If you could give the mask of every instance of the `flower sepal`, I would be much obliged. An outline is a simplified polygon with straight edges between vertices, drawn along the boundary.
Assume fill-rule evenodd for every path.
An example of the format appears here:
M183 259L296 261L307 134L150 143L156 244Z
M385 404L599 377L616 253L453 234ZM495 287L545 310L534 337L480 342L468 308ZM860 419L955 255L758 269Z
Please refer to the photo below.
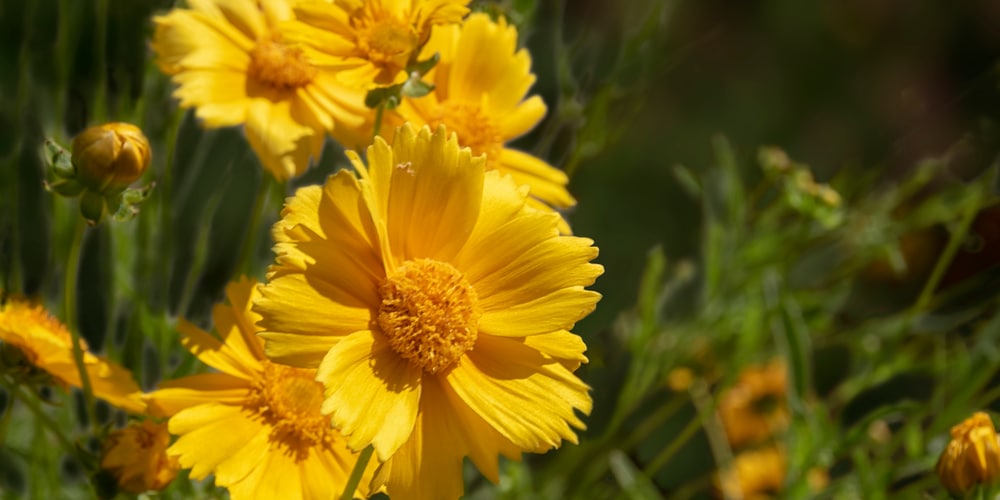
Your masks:
M50 138L44 143L44 156L48 167L44 184L46 190L64 197L80 197L80 209L82 215L89 225L99 224L109 213L116 222L126 221L135 217L140 203L147 198L155 183L133 189L129 185L140 177L148 168L150 161L150 145L138 127L125 123L110 123L88 128L75 137L71 151Z

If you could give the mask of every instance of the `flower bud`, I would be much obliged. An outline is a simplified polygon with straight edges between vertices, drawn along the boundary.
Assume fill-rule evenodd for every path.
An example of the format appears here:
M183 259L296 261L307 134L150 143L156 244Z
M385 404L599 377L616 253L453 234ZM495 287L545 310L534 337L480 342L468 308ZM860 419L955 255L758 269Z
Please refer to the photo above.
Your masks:
M170 439L166 423L158 424L149 419L110 433L104 442L101 466L115 477L120 489L132 493L137 494L152 490L163 490L174 480L179 468L177 457L168 456L166 452Z
M938 461L936 468L940 480L943 486L952 493L959 494L967 493L978 485L993 482L1000 476L1000 443L992 421L986 413L978 412L951 429L951 439Z
M106 195L117 194L143 175L150 163L151 155L149 142L140 129L132 124L116 122L88 128L75 137L72 144L72 162L77 170L77 180L88 189Z

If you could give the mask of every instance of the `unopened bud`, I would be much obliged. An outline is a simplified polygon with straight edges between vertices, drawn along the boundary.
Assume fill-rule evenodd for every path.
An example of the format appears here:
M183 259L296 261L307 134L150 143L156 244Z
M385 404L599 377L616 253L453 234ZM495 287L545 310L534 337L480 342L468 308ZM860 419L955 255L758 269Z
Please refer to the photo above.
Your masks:
M106 195L114 194L123 190L142 176L150 164L151 155L149 142L140 129L132 124L117 122L88 128L75 137L72 144L72 162L77 170L77 181L88 189Z
M978 412L951 429L951 439L938 461L936 468L940 480L943 486L952 493L960 494L969 492L976 486L993 482L1000 476L1000 443L992 421L986 413Z

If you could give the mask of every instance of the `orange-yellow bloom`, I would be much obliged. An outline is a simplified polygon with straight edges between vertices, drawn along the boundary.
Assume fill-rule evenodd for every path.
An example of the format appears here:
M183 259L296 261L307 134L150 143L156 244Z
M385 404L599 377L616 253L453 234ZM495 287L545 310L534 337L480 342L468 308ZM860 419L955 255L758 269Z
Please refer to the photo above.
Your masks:
M941 482L947 490L959 494L968 492L978 485L996 481L1000 474L1000 445L996 431L991 418L986 413L977 412L951 429L951 439L938 461L936 469Z
M140 177L147 169L151 160L150 144L140 128L128 123L110 123L89 127L74 138L72 149L72 160L77 170L77 180L89 189L99 193L112 194L123 190Z
M161 384L160 389L148 395L151 412L161 416L169 416L169 433L181 436L167 452L178 457L183 468L191 468L191 477L201 479L214 472L216 485L227 487L232 498L330 499L342 491L357 458L320 410L323 397L323 386L315 381L316 371L271 363L264 355L263 342L256 336L258 316L250 311L251 301L257 296L256 282L244 280L229 285L226 289L229 305L216 305L213 315L219 339L187 322L180 323L183 344L202 361L220 371L186 377ZM365 497L374 467L370 467L359 491Z
M263 165L276 179L283 180L299 175L320 155L326 134L337 126L360 127L365 121L364 92L347 88L336 80L337 70L324 62L307 57L302 46L287 39L280 29L280 23L294 18L289 0L191 0L189 9L174 9L166 15L154 18L156 30L152 44L160 68L179 85L175 93L182 107L194 109L207 128L244 125L247 139Z
M63 386L82 387L80 372L74 360L71 334L62 323L48 314L42 306L15 298L7 298L6 302L0 305L0 341L17 348L31 364L47 372ZM130 371L111 361L88 352L85 342L81 338L80 343L83 353L83 362L94 395L118 407L133 413L142 413L145 409L141 390L136 383Z
M530 186L531 204L537 208L569 208L577 203L567 190L568 178L563 171L532 155L506 146L510 142L533 129L546 115L546 105L538 95L527 97L528 91L535 81L529 53L524 49L518 49L516 28L502 19L494 23L487 14L477 13L469 16L463 25L437 26L424 50L424 58L438 52L442 59L426 77L435 84L435 90L429 96L404 100L397 112L396 121L408 121L418 125L429 124L432 128L442 124L457 134L460 146L471 147L474 155L486 154L486 169L496 169L511 175L516 183Z
M722 393L718 409L730 446L736 448L767 439L786 428L789 420L786 398L787 394L787 370L783 361L775 360L765 365L747 367L740 374L735 384Z
M166 424L159 424L147 419L139 423L135 423L109 434L104 443L101 463L101 467L111 473L116 479L120 489L132 493L137 494L152 490L163 490L173 481L179 468L176 457L170 457L165 453L171 439Z
M498 481L498 453L517 460L522 451L542 452L577 439L574 428L585 427L576 411L589 414L592 405L587 386L572 373L586 359L584 342L568 330L594 308L601 295L586 289L604 269L590 262L599 253L590 239L559 235L559 215L527 206L527 190L496 171L485 172L482 157L473 158L443 127L434 132L405 126L396 132L392 146L379 137L368 151L367 168L353 152L348 153L361 178L343 170L320 186L301 188L287 204L275 230L277 261L254 309L261 314L267 353L276 360L304 367L319 367L317 377L326 387L323 409L356 450L372 445L382 465L376 484L386 483L388 493L397 498L456 498L462 494L462 460L465 455L491 480Z

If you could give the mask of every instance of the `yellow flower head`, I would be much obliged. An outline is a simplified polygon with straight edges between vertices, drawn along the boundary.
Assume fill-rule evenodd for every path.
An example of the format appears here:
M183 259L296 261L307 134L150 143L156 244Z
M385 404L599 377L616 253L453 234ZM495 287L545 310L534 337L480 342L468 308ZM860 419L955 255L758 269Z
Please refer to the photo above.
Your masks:
M77 169L77 180L89 189L99 193L113 194L123 190L140 177L148 168L151 159L150 144L140 128L128 123L110 123L102 125L89 127L74 138L72 148L72 160Z
M947 490L959 494L968 492L978 485L995 481L1000 475L1000 446L995 428L991 419L986 413L978 412L951 429L951 440L937 462L936 469L941 482Z
M722 394L718 409L730 446L735 448L766 439L786 428L789 419L786 400L787 392L787 370L783 361L775 360L765 365L747 367L741 373L736 383Z
M717 478L717 486L722 494L720 497L731 498L758 499L763 498L773 498L781 492L784 483L787 467L787 460L785 452L777 446L770 446L762 449L744 451L736 456L728 470L720 472Z
M64 325L48 314L42 306L9 297L0 307L0 341L19 349L31 364L47 372L62 386L82 387L79 369L74 361L71 335ZM94 395L120 408L133 413L142 413L145 409L141 392L130 371L108 360L86 351L86 345L81 338L81 346L84 350L83 361Z
M208 128L244 125L247 139L266 169L280 181L303 173L311 160L319 157L326 133L343 124L349 127L359 127L364 121L364 91L346 89L335 78L336 71L307 57L301 46L286 39L278 26L294 16L287 0L190 0L191 9L174 9L166 15L153 18L157 26L151 48L158 54L158 64L179 86L175 94L183 108L196 108L197 115Z
M533 206L563 208L574 206L576 202L567 189L568 178L564 172L531 155L505 146L509 142L528 132L542 120L546 113L546 106L538 95L525 98L536 77L531 72L531 58L526 49L517 49L517 29L502 19L494 23L487 14L477 13L469 16L464 24L437 27L424 50L425 57L440 52L441 60L427 76L436 88L430 95L416 99L404 99L395 120L435 126L442 124L457 134L460 146L471 147L474 155L486 154L486 169L496 169L511 175L516 182L530 187Z
M111 473L117 480L119 488L130 493L137 494L152 490L163 490L173 481L179 468L176 457L170 457L165 453L171 439L166 424L159 424L147 419L109 434L103 445L101 467Z
M379 85L392 84L406 79L405 68L429 38L432 26L458 23L467 12L468 0L335 0L331 2L317 1L305 1L295 7L298 21L289 24L288 35L306 46L309 57L340 70L339 77L351 86L366 89Z
M497 454L518 459L522 451L542 452L577 438L573 428L585 427L575 411L589 414L592 405L587 386L572 373L586 359L584 342L568 330L594 308L601 295L586 289L604 269L590 262L599 253L590 239L559 235L559 215L527 207L527 190L496 171L484 172L482 156L475 158L441 127L436 132L404 126L397 131L392 145L377 137L365 166L355 153L348 153L361 179L343 170L320 186L302 188L289 200L275 229L277 261L254 309L261 314L268 356L301 367L319 367L317 378L326 388L323 409L356 450L372 444L382 465L375 484L386 482L389 495L399 498L456 498L462 494L462 459L467 455L490 480L498 480Z
M161 384L160 389L148 395L151 412L159 416L169 416L169 432L180 437L167 452L179 457L180 465L191 470L191 477L201 479L214 472L216 484L228 488L232 498L329 499L342 490L357 458L320 410L324 389L315 379L316 371L271 363L264 355L263 344L254 325L260 318L250 310L251 301L258 295L255 282L245 279L227 286L228 305L218 304L212 313L221 340L183 320L179 326L183 344L202 361L221 372L195 375ZM366 480L359 492L367 496ZM371 477L373 466L366 477Z

